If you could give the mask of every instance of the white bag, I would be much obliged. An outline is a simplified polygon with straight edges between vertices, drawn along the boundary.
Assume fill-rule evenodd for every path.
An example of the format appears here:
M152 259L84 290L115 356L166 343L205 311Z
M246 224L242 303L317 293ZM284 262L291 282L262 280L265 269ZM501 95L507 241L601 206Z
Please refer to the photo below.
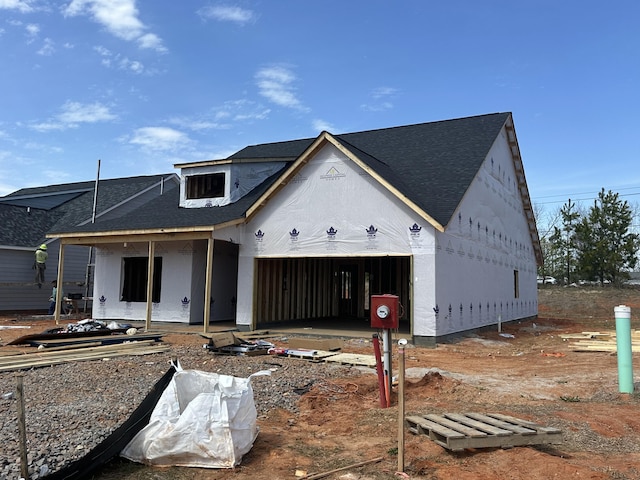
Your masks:
M161 396L150 418L149 424L141 430L123 450L119 455L135 462L159 466L178 466L216 468L231 468L239 464L243 455L250 451L259 431L256 424L257 416L250 379L257 375L270 375L271 371L260 371L247 378L241 378L194 370L183 370L178 364L173 378Z

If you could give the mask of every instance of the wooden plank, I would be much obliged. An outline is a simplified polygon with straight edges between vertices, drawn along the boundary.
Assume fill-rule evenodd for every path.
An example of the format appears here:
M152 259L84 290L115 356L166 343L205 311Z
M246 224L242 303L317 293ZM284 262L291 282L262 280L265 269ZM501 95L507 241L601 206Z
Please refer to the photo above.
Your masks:
M152 346L138 347L134 349L129 349L118 351L88 353L84 355L78 355L70 357L49 358L26 361L20 364L15 364L0 366L0 372L4 372L32 368L56 365L73 361L100 360L106 358L112 358L120 356L135 356L144 355L169 351L169 346L163 345L156 345Z
M524 427L520 425L508 422L501 419L497 419L487 415L472 413L466 413L465 415L468 417L483 423L488 424L503 430L503 431L525 435L531 435L536 433L536 431L530 428Z
M0 357L0 367L15 365L32 362L43 362L45 363L61 359L72 360L79 357L88 356L92 354L101 355L106 355L113 352L126 352L130 350L157 345L162 345L152 341L142 341L119 345L113 345L90 347L83 347L70 350L37 350L33 352Z
M576 352L616 352L618 347L614 344L608 345L604 344L602 345L576 345L572 350ZM640 352L640 345L632 345L631 348L632 352Z
M469 425L456 421L455 422L446 417L450 415L455 416L455 414L439 415L433 414L425 415L425 418L441 425L445 426L450 429L462 433L466 436L471 437L487 437L487 433L493 433L491 432L487 432ZM503 433L508 435L508 432Z
M561 430L554 427L545 427L530 421L525 420L517 418L507 415L496 413L489 413L488 416L508 422L521 425L529 429L534 430L539 433L561 433Z
M432 431L446 438L459 439L465 438L465 435L455 430L451 429L436 422L432 422L424 417L418 416L409 416L404 419L411 425L414 425L416 429L422 430L427 432Z
M364 355L348 353L325 352L331 355L324 359L325 363L326 362L338 363L346 365L357 365L371 367L375 367L376 363L375 356L373 355Z
M80 338L102 336L113 333L123 333L127 330L124 328L119 329L107 330L108 329L93 330L85 332L66 332L44 333L33 334L22 336L8 343L7 345L14 345L27 344L29 340L42 340L66 338Z
M95 336L87 338L61 339L35 340L28 341L29 344L37 346L41 345L45 347L67 345L83 345L81 344L100 342L101 344L112 343L121 343L148 340L159 340L164 334L136 334L134 335L119 334L113 335Z

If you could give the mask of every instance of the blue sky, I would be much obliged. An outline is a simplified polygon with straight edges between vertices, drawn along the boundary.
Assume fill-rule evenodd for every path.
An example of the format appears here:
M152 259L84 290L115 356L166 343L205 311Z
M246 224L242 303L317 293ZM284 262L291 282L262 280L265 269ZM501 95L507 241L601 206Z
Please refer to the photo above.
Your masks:
M174 172L174 163L223 158L247 145L316 136L323 129L335 134L505 111L512 111L532 201L546 208L556 208L568 199L593 199L601 188L614 190L632 203L640 199L640 94L640 1L455 0L440 2L424 0L248 0L223 2L192 0L0 0L0 196L24 187L95 179L99 158L102 178Z

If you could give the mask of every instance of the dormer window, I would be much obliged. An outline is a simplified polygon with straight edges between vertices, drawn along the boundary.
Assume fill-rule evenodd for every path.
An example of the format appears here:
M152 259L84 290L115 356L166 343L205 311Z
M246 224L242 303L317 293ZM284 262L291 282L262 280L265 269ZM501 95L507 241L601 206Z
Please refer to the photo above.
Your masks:
M186 177L186 198L189 199L215 198L224 197L225 193L225 172L218 173L199 175L194 175Z

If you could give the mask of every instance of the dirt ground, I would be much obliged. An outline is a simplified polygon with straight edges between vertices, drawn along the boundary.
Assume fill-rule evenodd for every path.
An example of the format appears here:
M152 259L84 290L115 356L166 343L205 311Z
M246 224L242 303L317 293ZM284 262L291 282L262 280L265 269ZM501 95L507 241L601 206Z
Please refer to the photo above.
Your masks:
M398 471L398 412L395 394L391 408L380 408L376 376L369 373L353 378L335 378L332 383L317 384L301 398L299 415L280 410L259 421L260 433L251 451L244 457L241 465L232 470L211 470L176 468L164 470L138 466L123 466L124 461L118 461L101 475L101 479L235 479L239 480L288 479L330 471L381 457L380 461L342 470L322 478L350 480L373 480L397 478L442 480L492 479L640 479L640 394L638 353L633 355L636 394L619 394L616 353L574 351L575 342L560 337L566 333L615 331L614 306L624 304L632 308L632 329L640 329L640 290L593 288L588 289L548 286L539 291L539 317L534 320L504 324L501 332L492 329L432 348L406 347L405 411L407 415L437 413L499 413L562 429L562 444L506 448L491 448L452 452L431 441L427 436L405 432L403 473ZM346 342L344 352L374 354L370 342ZM203 343L198 335L171 335L163 339L170 343ZM2 344L9 340L10 331L1 331ZM394 373L399 358L394 347L393 357Z

